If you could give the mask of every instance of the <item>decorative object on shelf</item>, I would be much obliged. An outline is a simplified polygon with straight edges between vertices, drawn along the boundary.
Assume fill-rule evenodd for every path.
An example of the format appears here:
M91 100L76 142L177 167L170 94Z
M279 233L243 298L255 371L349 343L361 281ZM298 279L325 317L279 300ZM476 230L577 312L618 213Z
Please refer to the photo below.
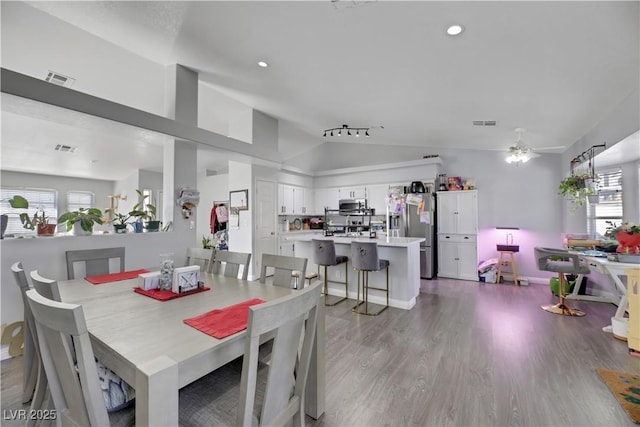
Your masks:
M181 207L182 213L183 218L188 219L192 214L192 209L198 205L200 198L200 194L198 190L190 188L182 188L178 190L177 202L177 206Z
M344 124L340 127L323 130L323 138L329 136L333 137L335 131L335 135L340 136L351 136L360 137L361 133L366 137L370 137L369 131L373 127L351 127L348 125ZM384 129L384 126L376 126L377 128Z
M516 128L517 138L514 144L508 148L508 153L505 159L506 163L514 164L517 166L523 163L527 162L531 159L539 156L539 154L533 152L533 149L525 144L522 139L522 134L526 130L522 128Z
M460 177L448 177L448 191L459 191L463 189L462 181Z
M96 208L79 208L78 210L65 213L58 218L58 224L65 224L67 233L73 229L73 234L77 236L86 235L92 235L94 224L103 224L102 211Z
M49 224L49 219L46 215L43 209L37 209L31 218L27 212L20 213L19 217L24 228L30 230L36 230L36 233L41 236L49 236L55 234L56 224ZM29 201L22 196L16 195L8 201L11 207L15 209L29 209ZM3 229L2 236L4 233Z
M640 225L627 222L624 222L619 225L611 221L607 221L608 226L605 233L605 237L610 238L615 238L619 244L616 250L617 253L622 254L640 254Z
M110 208L105 210L107 220L110 218L109 222L111 222L113 226L115 234L123 234L127 233L127 227L130 223L132 217L129 213L125 214L115 212Z

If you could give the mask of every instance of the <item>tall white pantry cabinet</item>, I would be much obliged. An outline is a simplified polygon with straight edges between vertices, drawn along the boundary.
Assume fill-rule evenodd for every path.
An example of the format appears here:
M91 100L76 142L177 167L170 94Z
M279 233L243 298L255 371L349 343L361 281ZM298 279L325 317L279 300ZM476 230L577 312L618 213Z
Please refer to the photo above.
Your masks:
M438 271L438 276L443 277L478 281L477 264L477 240L478 218L477 190L467 190L465 191L451 191L437 192Z

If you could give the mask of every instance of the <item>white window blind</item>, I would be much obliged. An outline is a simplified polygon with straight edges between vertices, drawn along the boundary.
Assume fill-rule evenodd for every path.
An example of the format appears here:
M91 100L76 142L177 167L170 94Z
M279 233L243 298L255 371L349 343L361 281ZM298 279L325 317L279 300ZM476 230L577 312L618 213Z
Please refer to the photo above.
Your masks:
M607 228L610 225L606 221L611 221L619 224L622 220L623 216L622 197L622 172L620 168L604 171L598 171L598 204L589 204L588 211L588 231L590 235L599 238L603 238Z
M56 223L58 215L57 204L57 191L50 189L20 188L6 188L0 188L0 212L8 215L8 223L5 235L18 234L35 234L35 230L32 231L24 228L20 220L19 214L27 212L31 218L38 211L42 210L49 219L49 223ZM16 195L23 196L29 203L29 209L26 211L23 209L13 209L7 201Z
M78 191L69 191L67 194L67 209L69 212L76 211L80 208L89 208L93 207L94 203L94 193L90 192Z

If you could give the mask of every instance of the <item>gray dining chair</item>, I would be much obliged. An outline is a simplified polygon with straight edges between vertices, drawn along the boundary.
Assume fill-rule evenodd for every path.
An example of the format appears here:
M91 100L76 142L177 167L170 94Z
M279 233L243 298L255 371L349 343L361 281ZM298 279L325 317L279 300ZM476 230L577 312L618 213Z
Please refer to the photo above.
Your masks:
M111 413L107 412L96 366L95 359L81 305L63 303L46 298L38 293L34 288L26 293L35 322L38 336L39 348L54 406L61 425L122 426L134 425L134 408L130 405L126 409Z
M184 427L210 425L231 426L279 426L292 424L299 427L305 426L304 400L316 329L322 284L319 282L279 299L250 307L245 342L244 358L239 359L183 388L180 392L180 425ZM268 368L259 362L259 348L261 337L266 334L274 336L273 347L273 357ZM242 369L238 367L242 359Z
M37 352L37 342L34 319L26 296L26 293L30 288L25 272L22 266L21 262L17 262L10 266L20 292L23 302L24 309L23 358L24 363L23 368L23 387L22 402L26 403L33 399L36 390L37 380L39 365L39 358Z
M538 269L542 271L548 271L557 273L559 280L559 294L560 300L558 304L552 305L545 305L541 307L544 310L555 314L580 317L586 315L583 311L568 307L565 303L565 274L590 274L590 269L586 262L580 259L579 255L563 249L535 247L534 253Z
M125 247L115 247L111 248L65 251L66 259L68 279L72 279L112 273L116 273L125 271ZM116 260L115 264L110 260Z
M380 259L378 255L378 247L377 242L363 242L355 241L351 243L351 259L353 267L358 273L358 285L356 305L352 309L354 313L369 315L378 315L389 307L389 261L385 259ZM385 291L386 297L386 304L376 311L369 311L369 290ZM369 286L369 272L381 271L379 270L386 270L386 287L384 288ZM360 298L360 291L361 275L362 277L362 282L363 298L361 302Z
M241 266L242 268L241 280L247 280L248 276L250 259L251 259L251 253L245 253L220 250L216 250L211 271L215 274L220 274L226 277L238 277Z
M324 285L323 289L324 297L324 304L328 306L332 306L348 299L348 257L343 255L339 256L336 255L334 240L322 239L312 239L314 254L314 261L318 266L318 271L320 271L320 266L324 267L323 281ZM345 296L329 303L328 286L329 282L344 284L345 286ZM344 282L332 280L330 281L328 277L328 267L340 265L341 264L345 264L345 280Z
M214 257L214 249L194 248L187 248L187 254L186 265L199 265L202 272L210 272L211 270L213 257Z
M263 254L262 257L261 268L260 283L265 283L268 272L268 268L273 268L273 274L272 285L290 288L293 287L294 272L300 272L304 277L308 260L305 258L268 254Z
M61 298L57 281L50 279L44 277L39 274L38 270L33 270L30 274L34 289L41 295L49 299L60 302Z

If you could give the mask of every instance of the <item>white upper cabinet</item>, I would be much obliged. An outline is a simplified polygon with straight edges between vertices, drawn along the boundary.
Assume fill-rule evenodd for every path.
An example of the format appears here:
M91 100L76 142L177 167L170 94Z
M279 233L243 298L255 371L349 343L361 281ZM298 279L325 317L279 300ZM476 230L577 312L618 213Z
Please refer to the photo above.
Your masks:
M285 184L278 184L278 215L290 215L294 214L298 215L311 214L313 213L314 198L314 192L312 189L308 188L293 186Z
M478 211L477 200L477 190L463 191L437 192L438 233L473 234L477 234Z
M339 189L340 199L364 199L367 197L366 188L365 186L357 186L353 187L345 187Z

